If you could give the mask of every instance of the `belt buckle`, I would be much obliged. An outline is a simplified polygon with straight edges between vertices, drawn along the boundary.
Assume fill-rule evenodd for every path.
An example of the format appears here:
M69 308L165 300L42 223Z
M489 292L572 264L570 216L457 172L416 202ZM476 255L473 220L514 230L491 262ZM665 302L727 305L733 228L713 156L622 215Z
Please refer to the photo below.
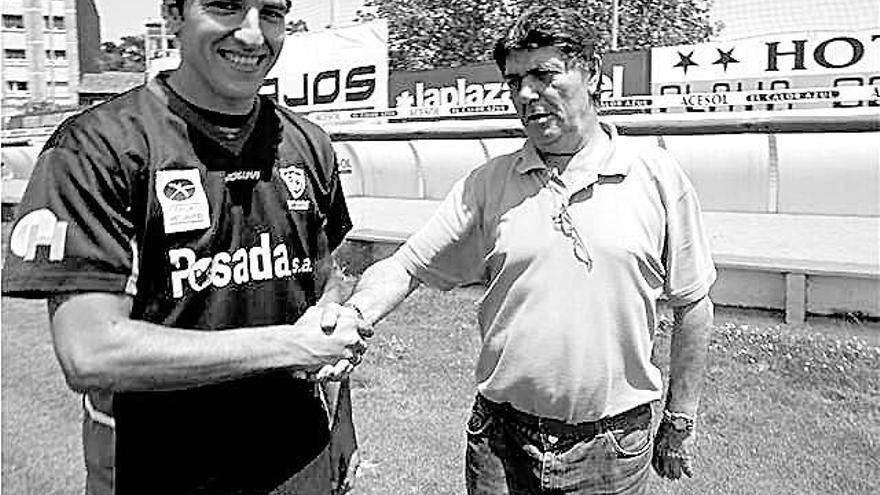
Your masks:
M548 424L547 419L537 416L537 420L538 432L545 437L547 442L551 445L556 445L560 439L560 436L550 432L554 424L551 420Z

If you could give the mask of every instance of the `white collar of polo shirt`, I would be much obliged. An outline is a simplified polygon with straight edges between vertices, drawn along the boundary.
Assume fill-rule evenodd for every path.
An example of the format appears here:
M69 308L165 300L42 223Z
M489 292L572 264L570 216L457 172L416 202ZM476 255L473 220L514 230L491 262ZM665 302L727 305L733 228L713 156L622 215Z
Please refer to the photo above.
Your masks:
M591 143L575 154L563 173L559 177L572 194L591 185L597 181L599 176L612 176L627 175L630 169L630 161L613 159L619 143L617 130L613 124L600 122L601 127L609 138ZM525 145L519 152L515 159L514 166L517 173L524 174L538 170L545 171L550 176L550 171L531 142L527 141Z

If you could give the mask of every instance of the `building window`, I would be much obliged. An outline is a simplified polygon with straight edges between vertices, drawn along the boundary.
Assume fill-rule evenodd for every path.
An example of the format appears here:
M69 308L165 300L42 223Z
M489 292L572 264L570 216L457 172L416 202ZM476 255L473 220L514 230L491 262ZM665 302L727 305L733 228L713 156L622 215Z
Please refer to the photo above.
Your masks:
M10 60L22 60L26 59L26 53L24 49L4 49L4 58Z
M28 82L24 81L7 81L7 88L11 91L28 91Z
M65 30L65 20L64 16L43 16L45 28L48 30Z
M47 90L51 98L56 98L54 97L63 98L68 96L71 94L68 82L66 81L57 81L53 82L49 82L47 85Z
M24 17L21 15L15 15L4 14L2 17L3 24L3 28L8 29L24 29L25 26L24 21Z
M47 60L54 61L66 61L67 57L66 50L46 50L45 52Z

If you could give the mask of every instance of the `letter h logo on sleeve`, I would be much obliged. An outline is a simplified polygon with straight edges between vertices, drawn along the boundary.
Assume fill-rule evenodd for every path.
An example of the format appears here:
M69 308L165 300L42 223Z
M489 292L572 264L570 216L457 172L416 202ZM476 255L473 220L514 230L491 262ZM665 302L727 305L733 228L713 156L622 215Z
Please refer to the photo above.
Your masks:
M10 238L10 249L12 253L26 261L32 261L36 259L37 250L38 246L47 246L49 250L49 261L60 261L64 258L68 223L59 220L53 212L47 209L38 209L27 214L16 223Z

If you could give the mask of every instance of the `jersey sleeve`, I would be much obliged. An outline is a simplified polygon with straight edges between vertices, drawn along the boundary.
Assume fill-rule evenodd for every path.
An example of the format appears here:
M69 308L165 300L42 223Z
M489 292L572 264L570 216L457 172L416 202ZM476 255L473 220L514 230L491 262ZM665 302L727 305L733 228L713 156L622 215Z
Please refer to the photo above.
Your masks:
M444 290L460 285L483 281L485 271L485 243L481 221L484 196L481 192L480 169L454 183L455 184L439 207L425 225L410 237L394 256L411 275L428 285Z
M663 254L666 271L665 292L671 305L682 305L698 301L709 294L710 289L716 278L716 271L711 255L710 243L703 224L702 214L696 191L682 169L672 157L667 154L667 169L670 173L667 208L666 241Z
M49 141L38 159L19 207L19 213L12 228L3 269L3 293L10 296L39 298L57 293L91 291L120 293L125 292L133 272L132 224L128 216L130 201L127 187L128 181L119 164L114 162L117 156L98 133L74 126L63 126L61 130Z

